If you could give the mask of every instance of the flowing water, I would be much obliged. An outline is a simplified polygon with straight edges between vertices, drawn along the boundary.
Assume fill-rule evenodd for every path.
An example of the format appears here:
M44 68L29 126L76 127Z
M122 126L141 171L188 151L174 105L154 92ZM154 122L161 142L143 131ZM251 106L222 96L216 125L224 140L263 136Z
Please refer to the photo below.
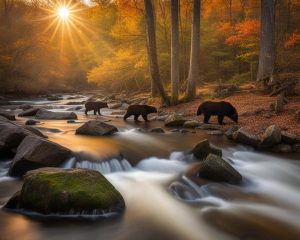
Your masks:
M75 155L63 164L61 168L89 168L101 172L122 194L126 203L126 210L122 216L98 220L75 218L70 219L50 218L43 218L0 210L0 240L20 239L24 240L49 239L131 239L135 240L142 239L250 239L300 239L300 155L273 155L254 151L250 148L230 143L225 138L218 136L207 136L202 132L181 134L168 132L164 134L146 132L151 128L162 126L157 120L147 124L141 122L136 124L131 119L124 123L119 116L112 116L108 110L104 110L104 117L90 115L85 117L80 106L67 106L65 101L49 102L42 100L33 100L26 103L46 106L56 111L75 110L79 117L77 123L69 124L64 121L42 121L37 127L53 141L72 149ZM184 173L195 161L188 152L195 144L204 138L208 138L213 143L223 149L224 158L243 175L243 182L236 186L224 183L194 181ZM113 125L117 126L120 132L111 137L92 137L75 135L74 131L85 121L96 118L102 120L110 120ZM7 176L7 171L12 159L1 159L0 164L0 204L3 205L23 185L21 180ZM27 119L19 118L17 122L22 123Z

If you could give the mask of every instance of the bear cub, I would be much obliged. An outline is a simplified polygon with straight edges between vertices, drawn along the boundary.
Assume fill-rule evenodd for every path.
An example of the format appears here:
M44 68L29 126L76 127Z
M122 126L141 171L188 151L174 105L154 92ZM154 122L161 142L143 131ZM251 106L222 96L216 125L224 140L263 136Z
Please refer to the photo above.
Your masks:
M101 116L100 109L103 108L108 108L108 107L107 103L99 101L95 101L91 102L87 102L85 105L85 114L87 115L88 112L93 110L94 111L94 115L96 115L98 111L99 116L100 114Z
M157 113L157 109L155 107L146 105L130 105L127 110L126 114L124 116L124 120L125 122L127 118L133 115L134 115L134 120L137 121L138 121L139 116L142 115L142 116L146 123L147 122L150 121L147 119L147 115L151 113Z
M223 124L223 120L225 116L229 117L231 119L235 122L238 123L238 114L236 109L228 102L224 101L216 102L207 101L202 103L199 107L197 112L197 116L204 114L204 123L209 123L209 120L211 116L218 116L218 122L221 126Z

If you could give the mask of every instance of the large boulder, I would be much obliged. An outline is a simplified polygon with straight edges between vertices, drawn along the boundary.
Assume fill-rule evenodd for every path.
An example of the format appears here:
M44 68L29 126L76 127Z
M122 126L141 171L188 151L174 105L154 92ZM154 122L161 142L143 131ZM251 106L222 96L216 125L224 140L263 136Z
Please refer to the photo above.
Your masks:
M233 136L233 140L240 143L252 146L256 148L258 147L260 143L260 139L257 136L250 134L243 129L245 128L240 128L240 129L234 132L232 138Z
M37 115L35 114L41 109L39 108L31 108L27 110L25 110L17 115L20 117L33 116Z
M30 119L26 121L25 124L26 125L35 125L41 122L39 122L39 121L31 119Z
M2 116L9 120L13 121L16 120L15 117L15 115L8 111L0 110L0 116Z
M200 141L191 151L195 157L201 160L202 160L208 156L211 153L221 156L222 156L222 150L209 143L210 142L206 139Z
M24 175L27 171L43 167L56 167L63 163L70 156L71 152L70 150L64 147L57 144L41 138L33 136L27 136L21 143L17 149L17 152L14 158L9 170L9 174L16 177Z
M198 177L206 179L213 181L222 182L226 182L234 184L236 184L242 181L242 177L240 173L236 171L233 167L219 156L213 154L209 154L205 160L199 163Z
M39 137L45 138L49 138L45 135L39 130L38 129L31 126L24 126L24 129L30 132Z
M80 127L76 130L76 134L84 135L101 136L106 136L111 135L119 131L118 130L116 127L106 123L100 121L94 120L92 120L85 123Z
M45 109L40 109L36 114L36 118L39 119L57 120L64 120L77 119L77 115L73 112L55 112L49 111Z
M281 142L281 129L276 125L270 125L265 131L262 137L262 139L260 145L261 148L268 148L273 146Z
M186 121L183 117L182 115L174 113L175 114L173 114L169 116L165 119L165 126L168 127L182 127Z
M106 178L97 171L86 169L71 169L49 168L44 168L36 170L30 171L24 176L24 183L21 190L10 199L5 206L5 208L16 210L23 209L40 213L45 215L54 214L61 214L65 215L72 214L84 215L88 214L93 215L101 215L108 212L113 213L119 213L123 211L125 207L125 203L122 196Z

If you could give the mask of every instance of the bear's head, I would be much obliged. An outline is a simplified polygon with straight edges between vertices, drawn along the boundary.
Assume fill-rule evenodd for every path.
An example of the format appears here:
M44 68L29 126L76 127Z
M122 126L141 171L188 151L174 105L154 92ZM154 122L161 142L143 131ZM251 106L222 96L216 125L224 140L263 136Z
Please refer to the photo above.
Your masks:
M148 113L157 113L157 109L155 107L151 106L146 106L147 112Z

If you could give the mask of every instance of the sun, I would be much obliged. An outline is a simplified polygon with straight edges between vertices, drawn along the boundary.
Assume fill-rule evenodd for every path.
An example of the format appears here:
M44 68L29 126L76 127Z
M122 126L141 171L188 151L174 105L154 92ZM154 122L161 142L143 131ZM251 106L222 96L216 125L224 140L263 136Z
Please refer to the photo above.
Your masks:
M70 14L70 12L69 8L65 7L59 7L57 11L57 14L60 19L65 21L69 18Z

